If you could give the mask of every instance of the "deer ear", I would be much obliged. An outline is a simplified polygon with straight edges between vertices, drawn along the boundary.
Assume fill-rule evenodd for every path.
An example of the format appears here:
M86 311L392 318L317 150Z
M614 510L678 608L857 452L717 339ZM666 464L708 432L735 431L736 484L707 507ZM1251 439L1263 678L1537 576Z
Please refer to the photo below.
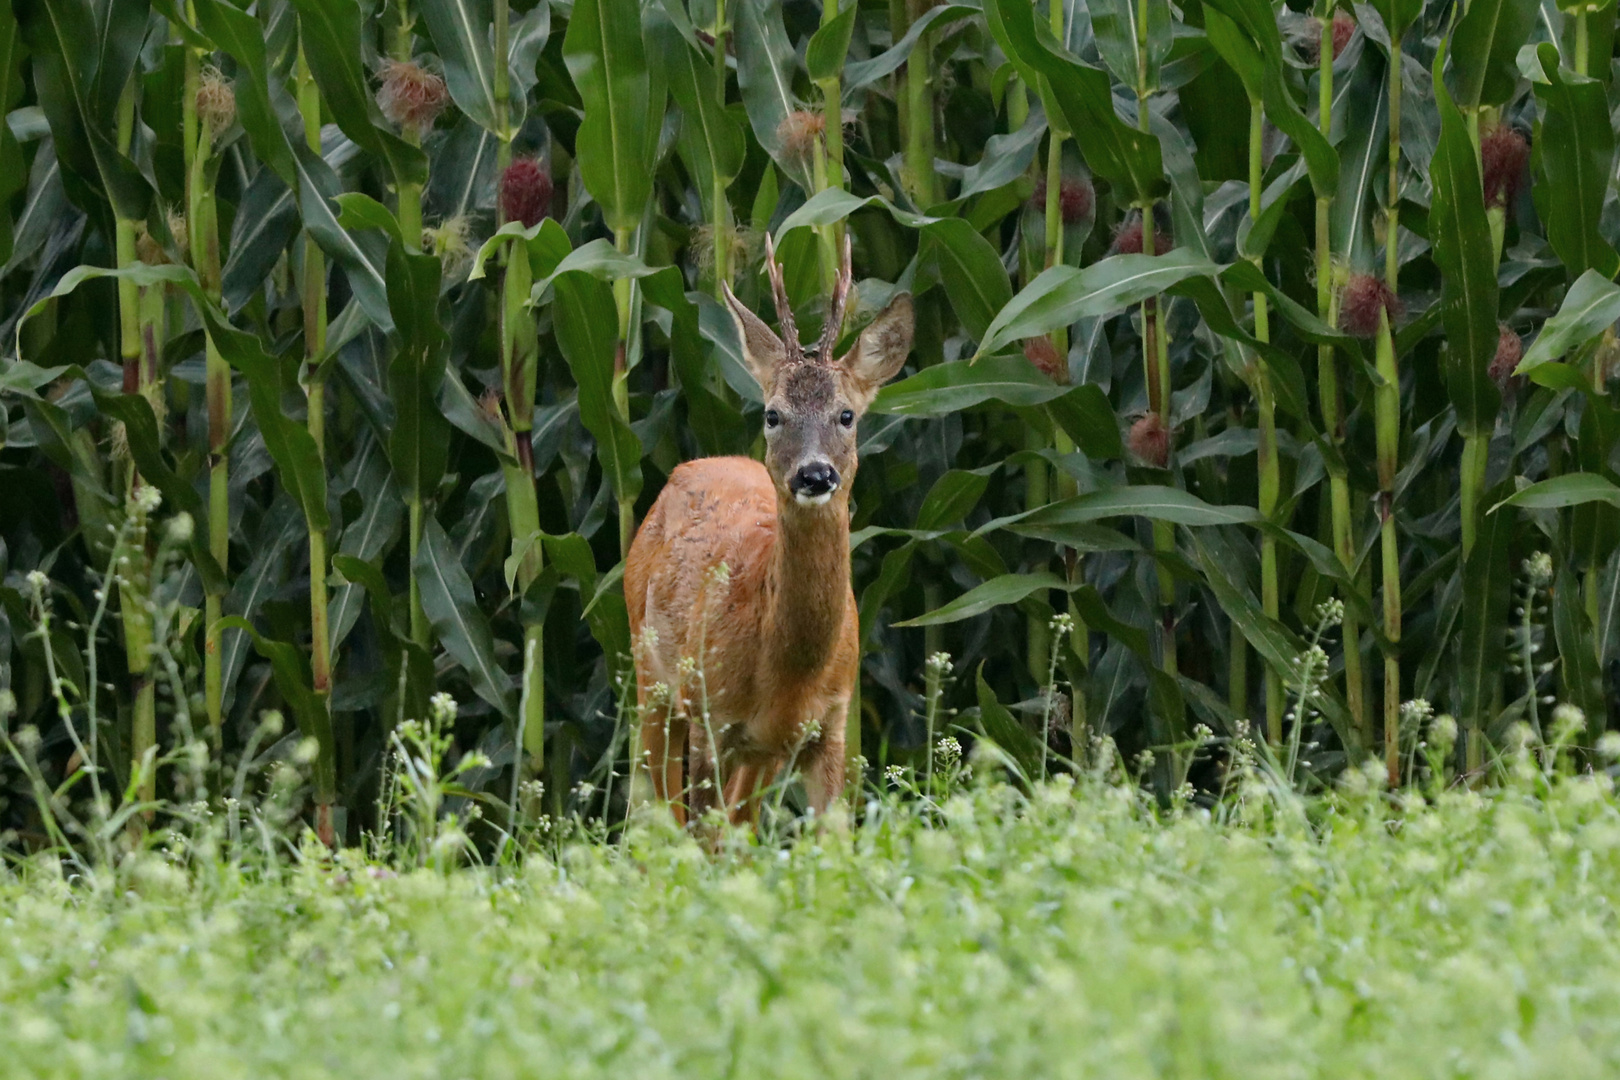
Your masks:
M911 295L902 292L863 330L854 346L839 362L848 377L863 409L869 404L880 388L901 370L911 350L914 327L914 315Z
M724 287L724 297L738 333L745 363L763 391L768 394L776 371L784 359L786 351L781 339L756 315L736 297L727 283Z

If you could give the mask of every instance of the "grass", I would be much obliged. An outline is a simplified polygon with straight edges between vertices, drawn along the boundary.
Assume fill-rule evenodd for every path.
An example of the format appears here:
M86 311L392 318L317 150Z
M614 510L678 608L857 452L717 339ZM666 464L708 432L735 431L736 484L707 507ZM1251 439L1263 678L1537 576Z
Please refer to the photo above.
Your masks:
M1620 1064L1620 942L1611 898L1620 892L1620 807L1607 774L1557 777L1522 753L1499 790L1384 794L1361 772L1330 797L1304 802L1281 785L1249 782L1214 808L1159 812L1134 785L1090 776L1038 786L1028 797L1002 784L967 785L938 805L875 796L858 827L835 821L779 847L733 833L714 856L652 814L614 845L571 841L503 868L395 872L350 852L328 860L311 844L285 863L240 866L201 846L148 850L76 883L36 859L0 878L0 1055L8 1076L284 1076L1263 1077L1611 1076Z

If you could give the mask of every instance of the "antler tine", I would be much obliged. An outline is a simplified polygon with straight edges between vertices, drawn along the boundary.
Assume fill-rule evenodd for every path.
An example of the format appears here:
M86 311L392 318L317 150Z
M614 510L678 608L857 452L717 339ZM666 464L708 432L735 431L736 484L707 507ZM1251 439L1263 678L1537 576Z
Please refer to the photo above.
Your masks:
M841 333L846 313L849 294L852 284L852 242L850 236L845 234L840 269L834 283L832 293L829 298L827 315L817 352L819 360L825 364L835 363L834 351Z
M773 239L767 229L765 239L767 272L779 321L780 335L790 357L796 357L800 354L801 348L790 302L786 291L782 268L776 259Z

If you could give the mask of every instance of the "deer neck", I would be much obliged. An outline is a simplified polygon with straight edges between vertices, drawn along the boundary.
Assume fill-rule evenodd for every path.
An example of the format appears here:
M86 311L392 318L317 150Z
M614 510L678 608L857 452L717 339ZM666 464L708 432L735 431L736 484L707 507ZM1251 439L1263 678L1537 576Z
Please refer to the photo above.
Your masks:
M778 525L767 584L765 633L768 656L785 671L803 674L816 671L825 664L835 648L843 628L850 585L849 512L847 498L838 498L829 507L811 510L789 504L778 506Z

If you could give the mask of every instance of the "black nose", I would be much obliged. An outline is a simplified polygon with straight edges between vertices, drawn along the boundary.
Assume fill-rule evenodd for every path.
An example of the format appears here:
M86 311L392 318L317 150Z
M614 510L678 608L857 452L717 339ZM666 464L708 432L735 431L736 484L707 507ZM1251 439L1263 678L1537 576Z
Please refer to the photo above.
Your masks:
M838 487L840 480L839 474L830 463L822 461L809 463L803 466L792 476L789 486L792 493L796 496L802 495L812 497L828 494Z

